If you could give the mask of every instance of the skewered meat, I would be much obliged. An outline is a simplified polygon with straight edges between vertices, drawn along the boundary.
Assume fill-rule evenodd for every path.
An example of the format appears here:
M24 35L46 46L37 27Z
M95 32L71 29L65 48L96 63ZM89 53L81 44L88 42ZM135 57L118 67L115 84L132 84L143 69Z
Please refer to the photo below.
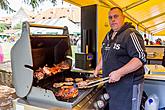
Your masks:
M73 82L63 82L64 85L69 85L67 86L72 85L73 85Z
M69 86L73 85L73 82L62 82L58 83L54 83L53 86L53 87L58 88L63 86L64 85Z
M61 72L61 70L59 66L53 66L55 67L51 67L50 70L53 74L57 74L55 73Z
M70 82L75 80L72 78L65 78L65 81Z
M36 76L38 80L40 80L44 78L44 73L42 72L36 72Z
M51 76L51 72L49 67L44 66L43 68L43 72L47 74L45 75Z
M75 78L75 82L78 82L83 81L83 78Z
M45 71L44 73L42 68L38 68L40 69L36 70L35 74L34 72L34 77L35 77L39 80L43 79L45 74Z
M78 88L82 88L86 86L87 86L88 82L86 81L81 81L77 83L76 83L78 87Z
M54 82L53 87L58 88L63 86L65 84L63 83L55 83Z
M60 97L63 99L68 99L73 98L77 96L78 96L78 89L76 88L73 87L75 86L64 86L60 88L58 92L58 93L55 94L55 96Z
M69 64L63 61L57 65L62 69L69 69L70 68Z

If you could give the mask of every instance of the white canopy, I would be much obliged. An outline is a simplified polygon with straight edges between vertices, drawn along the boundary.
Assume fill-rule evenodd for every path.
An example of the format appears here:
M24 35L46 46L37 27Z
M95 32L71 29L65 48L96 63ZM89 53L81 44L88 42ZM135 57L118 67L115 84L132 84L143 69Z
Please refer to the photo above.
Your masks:
M55 26L67 26L69 31L69 34L80 33L81 29L80 31L80 26L77 25L73 22L67 18L60 18L60 20L59 18L55 24Z
M60 19L55 19L51 20L53 19L46 20L42 20L36 23L41 24L56 26L67 26L69 31L69 35L70 34L80 33L81 29L80 31L80 26L77 25L73 22L67 18L58 18ZM58 30L60 31L52 29L46 29L42 28L38 29L39 28L36 29L32 28L31 32L34 33L40 33L45 34L49 32L52 33L50 32L61 34L62 31Z

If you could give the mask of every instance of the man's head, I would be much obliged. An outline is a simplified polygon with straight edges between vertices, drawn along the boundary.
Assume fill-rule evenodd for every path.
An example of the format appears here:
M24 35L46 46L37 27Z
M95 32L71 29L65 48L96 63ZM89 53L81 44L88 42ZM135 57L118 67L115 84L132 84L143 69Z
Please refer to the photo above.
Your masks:
M113 31L117 31L123 26L124 22L124 20L125 16L124 16L121 8L117 7L114 7L110 9L109 14L109 22L111 27Z

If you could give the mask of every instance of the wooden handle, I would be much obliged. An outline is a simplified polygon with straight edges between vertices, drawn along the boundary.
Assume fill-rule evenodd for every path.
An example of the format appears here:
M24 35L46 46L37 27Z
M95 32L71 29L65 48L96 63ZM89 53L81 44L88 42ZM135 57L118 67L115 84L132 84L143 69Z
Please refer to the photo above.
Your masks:
M102 81L98 83L88 86L87 87L87 88L91 88L97 86L101 84L103 84L109 81L110 80L104 80L106 81Z
M95 83L98 83L105 80L109 80L109 77L104 77L106 78L97 79L99 80L89 82L88 85Z
M58 29L64 29L64 27L58 26L52 26L48 25L36 24L30 23L30 25L29 23L30 27L34 27L45 28Z

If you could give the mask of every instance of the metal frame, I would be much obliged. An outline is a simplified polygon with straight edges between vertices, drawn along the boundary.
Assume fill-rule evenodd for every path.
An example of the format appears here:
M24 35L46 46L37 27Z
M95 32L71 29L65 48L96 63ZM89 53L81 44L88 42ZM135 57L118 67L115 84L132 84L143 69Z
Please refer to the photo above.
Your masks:
M74 2L74 0L63 0L65 1L75 5L80 7L83 6L79 3Z
M150 18L144 20L138 23L141 24L147 22L154 19L159 17L165 15L165 12L164 12L162 13L161 13L157 15Z
M154 27L161 24L165 23L165 21L158 23L154 25L152 25L146 28L147 29Z
M165 12L161 13L157 15L147 19L146 19L140 22L135 19L135 18L132 17L131 15L128 14L126 11L124 13L129 17L127 17L129 20L133 21L134 23L143 28L144 30L147 30L147 31L152 33L153 30L148 30L150 27L146 28L142 23L144 23L159 17L165 15ZM120 6L112 0L108 0L112 5L120 7ZM128 5L127 7L130 6L131 8L130 9L133 8L133 6L131 7L132 4L134 4L133 2L132 4ZM160 24L157 24L151 27L153 27ZM136 2L135 3L136 3ZM137 2L138 3L138 2ZM136 4L137 5L137 4Z
M128 5L121 9L123 9L123 11L126 11L133 8L146 2L150 0L139 0L139 1L132 3Z
M155 30L151 30L152 33L155 34L163 30L165 30L165 27Z

